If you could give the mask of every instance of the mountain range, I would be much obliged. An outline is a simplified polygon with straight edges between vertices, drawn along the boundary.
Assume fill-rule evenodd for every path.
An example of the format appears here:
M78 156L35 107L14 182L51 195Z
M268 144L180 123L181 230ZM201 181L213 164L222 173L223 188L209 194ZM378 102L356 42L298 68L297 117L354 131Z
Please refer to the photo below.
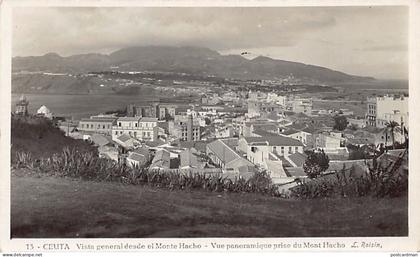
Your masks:
M369 82L375 78L350 75L342 72L329 69L324 67L295 62L274 59L262 56L249 60L240 55L223 55L208 48L190 47L146 46L124 48L109 54L82 54L63 57L55 53L49 53L42 56L14 57L12 61L12 72L27 71L39 71L61 73L84 73L114 70L121 71L142 71L175 72L225 78L248 79L274 79L292 75L297 78L330 84L356 82Z

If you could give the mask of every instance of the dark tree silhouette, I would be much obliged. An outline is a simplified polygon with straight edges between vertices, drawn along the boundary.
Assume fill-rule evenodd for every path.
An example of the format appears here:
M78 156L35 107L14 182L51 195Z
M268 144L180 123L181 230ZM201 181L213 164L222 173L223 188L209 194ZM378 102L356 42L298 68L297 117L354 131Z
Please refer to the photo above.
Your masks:
M314 151L310 151L303 165L304 171L308 176L310 178L315 178L328 169L329 165L329 157L325 154L323 150L316 150Z
M346 117L341 115L338 115L334 117L334 119L335 123L333 128L338 130L341 131L345 130L348 124L347 118Z

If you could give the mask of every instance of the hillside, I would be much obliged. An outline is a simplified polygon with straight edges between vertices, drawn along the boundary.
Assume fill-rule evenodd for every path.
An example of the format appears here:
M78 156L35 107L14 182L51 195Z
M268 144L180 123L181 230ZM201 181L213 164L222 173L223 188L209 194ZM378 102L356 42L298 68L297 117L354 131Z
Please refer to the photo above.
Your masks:
M39 71L61 73L82 73L113 70L126 71L153 71L174 72L215 76L225 78L254 79L272 79L292 75L297 78L317 81L323 83L368 82L374 78L354 76L322 67L295 62L273 59L261 56L251 60L238 55L222 55L215 51L206 48L188 47L145 46L125 48L114 52L109 55L99 54L85 54L62 57L54 53L50 53L42 56L14 57L12 63L13 72L28 71L34 72Z
M96 151L96 148L89 144L81 140L77 140L64 135L64 132L53 126L52 122L44 118L28 117L22 117L12 116L11 127L11 152L12 162L17 152L27 152L31 154L33 158L49 157L56 153L61 152L64 147L76 148L80 151Z

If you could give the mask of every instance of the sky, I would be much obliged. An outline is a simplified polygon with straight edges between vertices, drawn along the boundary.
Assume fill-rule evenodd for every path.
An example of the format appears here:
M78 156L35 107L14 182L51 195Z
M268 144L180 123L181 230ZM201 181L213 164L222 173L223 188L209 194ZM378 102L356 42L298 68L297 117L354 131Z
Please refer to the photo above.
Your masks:
M124 7L120 8L106 7L14 7L12 21L13 27L12 56L35 56L53 52L66 56L87 53L101 53L108 54L123 47L153 45L176 46L192 46L207 47L223 54L239 54L243 52L251 52L245 57L250 58L262 55L277 59L300 62L321 66L355 75L370 76L381 79L407 79L408 73L408 8L395 6L367 6L363 7L196 7Z

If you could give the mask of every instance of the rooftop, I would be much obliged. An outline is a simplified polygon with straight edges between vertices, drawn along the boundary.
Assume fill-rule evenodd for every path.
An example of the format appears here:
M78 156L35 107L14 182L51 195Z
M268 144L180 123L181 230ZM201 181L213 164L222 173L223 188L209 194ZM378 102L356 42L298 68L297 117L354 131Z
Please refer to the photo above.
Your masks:
M140 120L140 122L157 122L158 120L158 118L146 117L142 117Z
M248 144L253 145L257 143L264 143L265 145L274 146L303 146L303 145L299 140L291 138L284 136L278 135L276 136L255 137L244 137L245 140Z
M152 161L152 163L151 167L155 167L170 168L170 153L166 150L159 150L155 155Z
M299 132L301 131L296 129L290 128L288 129L284 130L286 131L281 132L282 135L291 135Z
M142 162L148 159L147 158L147 157L141 154L135 152L131 152L128 157L130 159L135 161Z
M130 136L126 134L121 134L123 135L120 135L117 139L122 142L126 142L132 138Z
M285 167L284 169L286 174L290 177L306 177L307 175L304 171L303 167Z
M161 146L161 145L166 144L166 142L160 139L155 140L157 141L146 141L145 144L150 147L154 147Z
M138 121L142 118L140 117L120 117L119 116L118 121Z
M96 145L100 146L104 146L112 142L106 137L102 135L98 134L93 134L91 135L91 139Z
M102 118L93 118L95 119L87 118L83 118L79 121L84 122L101 122L112 123L115 119L116 121L116 118L112 119Z
M254 129L253 134L256 134L262 137L273 136L277 136L278 134L271 132L259 129L256 130L255 131Z
M295 153L294 153L288 156L289 159L298 167L303 167L303 165L305 161L307 156L306 155L302 153L297 152Z
M240 158L243 158L235 151L225 143L221 140L216 140L212 142L208 144L207 145L207 149L208 148L225 164Z

